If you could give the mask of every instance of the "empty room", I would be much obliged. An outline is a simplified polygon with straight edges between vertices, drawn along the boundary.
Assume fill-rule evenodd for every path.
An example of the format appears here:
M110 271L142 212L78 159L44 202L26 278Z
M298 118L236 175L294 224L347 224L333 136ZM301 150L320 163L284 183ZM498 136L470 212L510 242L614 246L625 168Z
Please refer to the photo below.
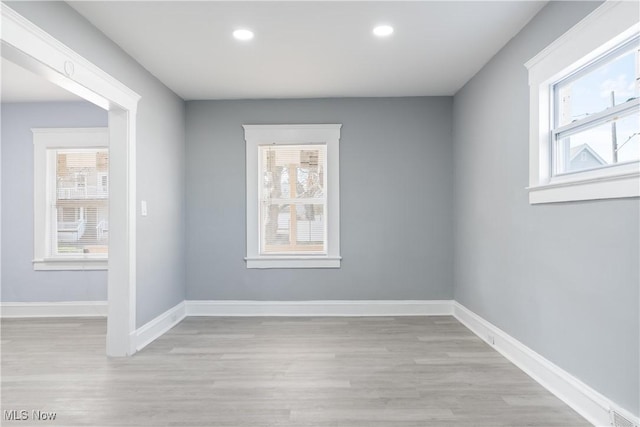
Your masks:
M1 425L5 426L252 427L605 426L640 427L640 4L635 1L143 1L1 1L0 288Z

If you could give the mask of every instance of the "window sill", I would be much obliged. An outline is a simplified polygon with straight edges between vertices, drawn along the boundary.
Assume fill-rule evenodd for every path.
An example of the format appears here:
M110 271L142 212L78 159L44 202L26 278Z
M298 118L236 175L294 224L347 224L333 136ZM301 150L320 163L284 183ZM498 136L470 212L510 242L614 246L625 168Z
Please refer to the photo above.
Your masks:
M47 259L33 260L33 266L35 271L61 271L84 270L86 271L91 270L108 270L108 259L98 259L76 258L74 259Z
M603 176L594 178L557 182L547 184L528 187L530 204L556 203L560 202L593 200L640 197L640 172L635 172L609 176Z
M305 257L280 256L276 257L267 257L245 258L247 268L263 269L278 268L340 268L341 261L341 257Z

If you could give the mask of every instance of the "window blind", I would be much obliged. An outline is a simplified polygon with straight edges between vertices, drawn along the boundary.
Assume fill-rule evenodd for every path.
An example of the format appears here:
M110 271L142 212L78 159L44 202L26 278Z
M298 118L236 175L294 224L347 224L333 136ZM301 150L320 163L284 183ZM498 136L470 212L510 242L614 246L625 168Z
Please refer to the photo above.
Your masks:
M75 257L79 256L106 257L108 253L108 237L109 227L108 212L109 190L109 157L107 149L50 149L48 154L55 159L55 173L48 174L50 179L46 186L51 192L53 204L50 214L50 257Z
M326 226L327 222L326 189L326 145L314 144L278 145L259 146L259 150L260 240L261 253L266 255L289 254L309 255L314 254L326 254Z

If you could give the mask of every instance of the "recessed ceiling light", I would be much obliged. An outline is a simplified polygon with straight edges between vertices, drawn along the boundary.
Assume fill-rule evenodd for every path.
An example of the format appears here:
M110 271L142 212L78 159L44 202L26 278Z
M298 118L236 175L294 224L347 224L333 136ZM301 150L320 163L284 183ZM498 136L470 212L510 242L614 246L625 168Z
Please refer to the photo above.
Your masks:
M246 41L246 40L250 40L254 37L254 33L252 31L245 29L238 29L233 32L233 35L235 39Z
M393 27L392 27L388 25L381 25L374 28L373 31L374 34L379 37L385 37L390 35L394 32Z

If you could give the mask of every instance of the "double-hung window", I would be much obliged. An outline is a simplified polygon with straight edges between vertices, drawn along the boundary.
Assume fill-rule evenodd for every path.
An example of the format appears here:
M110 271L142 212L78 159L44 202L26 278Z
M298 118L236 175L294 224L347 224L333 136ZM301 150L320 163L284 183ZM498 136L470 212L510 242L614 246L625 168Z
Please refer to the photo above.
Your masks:
M610 198L635 197L640 196L640 25L638 21L638 5L634 2L606 2L567 33L528 62L530 86L530 203L541 203Z
M340 125L245 125L247 185L247 254L246 259L248 268L335 268L340 266L339 243L339 183L338 146L340 134Z
M79 128L32 129L34 138L34 270L86 270L107 268L109 224L108 209L109 196L108 187L109 167L108 132L106 128Z

